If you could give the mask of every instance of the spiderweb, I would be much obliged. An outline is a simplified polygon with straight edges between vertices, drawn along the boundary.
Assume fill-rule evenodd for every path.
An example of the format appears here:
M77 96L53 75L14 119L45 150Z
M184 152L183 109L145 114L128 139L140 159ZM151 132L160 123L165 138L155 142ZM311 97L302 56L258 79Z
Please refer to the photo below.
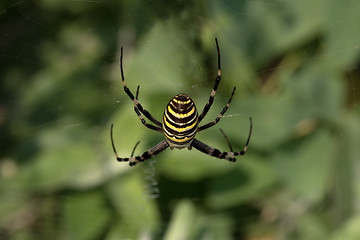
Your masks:
M209 236L220 239L254 239L258 237L281 239L297 238L302 239L330 236L334 239L351 232L351 225L359 222L359 187L355 184L359 179L359 153L360 47L360 29L356 24L360 16L360 3L354 0L336 1L226 1L214 0L206 2L174 1L150 1L141 3L132 1L23 1L0 2L0 203L0 239L62 238L79 239L148 239L163 238L171 239L181 233L188 237ZM164 136L143 127L133 110L132 103L122 89L119 66L119 47L124 46L124 71L128 86L134 93L140 84L139 102L160 121L163 108L172 97L181 92L188 94L195 102L199 112L207 102L217 73L215 37L219 39L222 64L222 77L213 106L203 122L207 123L215 119L227 102L234 85L237 89L229 110L218 125L196 136L200 140L226 152L229 145L218 129L223 129L235 151L242 148L248 133L250 116L253 120L254 130L247 154L234 164L215 159L193 150L167 150L140 166L131 168L125 163L117 163L112 152L109 134L110 126L114 122L114 139L119 155L129 157L136 143L141 141L134 154L140 154L161 141Z

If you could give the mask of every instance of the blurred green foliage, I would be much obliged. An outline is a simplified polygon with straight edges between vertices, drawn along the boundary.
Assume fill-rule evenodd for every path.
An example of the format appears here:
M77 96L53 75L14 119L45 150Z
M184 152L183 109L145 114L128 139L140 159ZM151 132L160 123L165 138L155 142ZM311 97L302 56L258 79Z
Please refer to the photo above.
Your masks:
M354 0L256 1L72 1L26 1L0 2L0 239L90 239L246 239L250 240L305 239L360 240L360 187L360 148L360 29L357 23L360 17L360 2ZM212 108L203 122L212 121L225 105L234 85L238 88L228 111L218 125L198 134L197 139L223 150L227 150L227 143L217 128L223 129L236 149L241 149L248 134L249 116L253 118L253 135L246 155L232 163L210 157L195 150L167 150L148 161L131 168L125 163L117 163L110 144L109 129L113 122L115 143L120 156L129 156L137 141L142 141L134 154L139 154L161 141L163 136L144 127L134 112L132 103L122 89L119 66L119 48L124 46L124 71L128 86L134 92L140 84L139 100L157 119L161 119L164 107L171 98L180 92L190 95L201 111L208 98L217 73L215 37L219 39L222 64L222 79Z

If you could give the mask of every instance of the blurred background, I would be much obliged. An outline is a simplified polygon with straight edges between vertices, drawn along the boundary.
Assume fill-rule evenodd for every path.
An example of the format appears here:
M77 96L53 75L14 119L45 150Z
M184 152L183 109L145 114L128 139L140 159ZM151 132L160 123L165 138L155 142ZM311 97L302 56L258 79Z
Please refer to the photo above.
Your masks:
M91 1L20 0L0 2L0 239L74 239L78 240L115 239L221 239L272 240L305 239L360 240L360 27L360 2L355 0L316 0L294 1L283 0L209 1L153 0ZM138 155L165 139L163 135L144 127L134 112L132 103L122 88L119 65L120 47L124 46L124 73L129 88L134 92L140 84L139 102L160 121L167 102L177 93L186 93L193 99L200 112L208 100L217 72L215 37L220 41L222 77L212 108L202 123L213 121L225 105L235 85L237 90L228 111L219 124L197 135L197 139L224 151L230 150L219 128L225 132L235 150L243 149L249 130L249 117L253 118L253 134L246 154L233 163L211 157L196 150L166 150L152 159L133 167L116 161L110 142L110 125L114 123L114 142L120 156L129 158L136 143L141 141L133 154Z

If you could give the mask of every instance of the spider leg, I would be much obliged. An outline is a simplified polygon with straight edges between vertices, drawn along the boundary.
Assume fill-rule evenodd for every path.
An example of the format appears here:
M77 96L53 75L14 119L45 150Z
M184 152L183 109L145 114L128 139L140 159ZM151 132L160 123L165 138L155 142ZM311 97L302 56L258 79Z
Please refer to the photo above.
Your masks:
M135 103L134 108L134 110L144 126L146 126L146 127L156 131L162 132L162 128L161 128L157 126L155 126L151 124L147 123L141 114L139 110L137 105ZM137 89L135 99L138 100L139 89L140 87L138 84Z
M126 85L124 77L123 68L123 48L121 47L120 66L122 81L122 83L124 90L126 93L134 103L134 104L138 109L141 113L142 113L152 122L156 125L160 127L162 126L161 122L160 122L153 117L147 110L142 107L142 106L134 96L130 90Z
M217 49L218 61L218 72L213 89L212 89L208 102L205 106L202 112L199 116L198 118L199 124L205 116L209 110L214 100L215 95L220 81L221 79L221 74L220 57L220 52L218 42L216 37L215 40Z
M238 152L223 152L215 148L211 147L200 141L196 139L195 138L191 144L191 146L200 151L206 154L217 158L229 160L228 161L234 162L236 161L235 156L243 155L245 154L247 150L248 144L249 143L252 131L252 120L250 117L250 129L247 141L246 142L245 146L242 151Z
M139 140L135 145L132 151L131 156L132 158L134 154L136 149L140 142Z
M235 86L233 90L233 91L225 107L224 108L214 121L213 121L198 128L198 132L206 129L213 126L218 123L225 113L229 107L230 104L233 96L235 92L236 88Z
M228 138L222 129L221 128L219 129L223 135L225 139L228 144L230 151L233 152L233 149L230 142Z
M164 150L169 147L169 145L166 140L163 140L159 143L150 149L146 151L141 155L133 157L133 156L129 158L125 158L119 157L116 151L113 139L113 133L112 128L113 130L113 125L111 125L111 131L110 133L113 150L116 157L117 161L121 162L125 161L129 161L129 165L132 166L136 165L137 163L142 162L150 158L151 158Z

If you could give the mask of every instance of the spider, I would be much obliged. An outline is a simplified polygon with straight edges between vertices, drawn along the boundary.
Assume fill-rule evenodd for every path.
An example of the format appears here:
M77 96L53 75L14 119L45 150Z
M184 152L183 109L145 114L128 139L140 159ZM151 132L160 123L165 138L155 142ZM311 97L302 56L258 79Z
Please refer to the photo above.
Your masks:
M235 156L244 155L248 146L252 131L252 119L250 116L250 128L248 137L245 146L242 151L234 152L229 144L231 152L224 152L209 146L195 138L196 133L211 127L217 124L226 112L229 106L236 89L236 87L234 87L231 95L226 105L215 120L204 125L200 126L199 125L206 115L212 105L221 78L220 53L217 37L215 40L217 51L218 69L216 79L208 101L199 116L195 105L191 98L185 94L180 93L172 98L167 105L163 115L162 122L155 119L138 101L139 85L135 97L126 85L123 70L123 49L121 46L120 67L123 87L125 92L134 103L134 110L142 123L146 127L164 134L165 139L139 156L132 156L127 158L119 157L116 151L113 139L113 124L111 124L110 134L113 150L118 162L129 161L129 166L133 166L155 156L167 148L174 149L174 148L181 149L186 147L190 150L194 148L204 153L214 157L227 160L234 163L236 160ZM151 124L147 123L142 114L153 123ZM226 140L228 141L227 137L225 136Z

